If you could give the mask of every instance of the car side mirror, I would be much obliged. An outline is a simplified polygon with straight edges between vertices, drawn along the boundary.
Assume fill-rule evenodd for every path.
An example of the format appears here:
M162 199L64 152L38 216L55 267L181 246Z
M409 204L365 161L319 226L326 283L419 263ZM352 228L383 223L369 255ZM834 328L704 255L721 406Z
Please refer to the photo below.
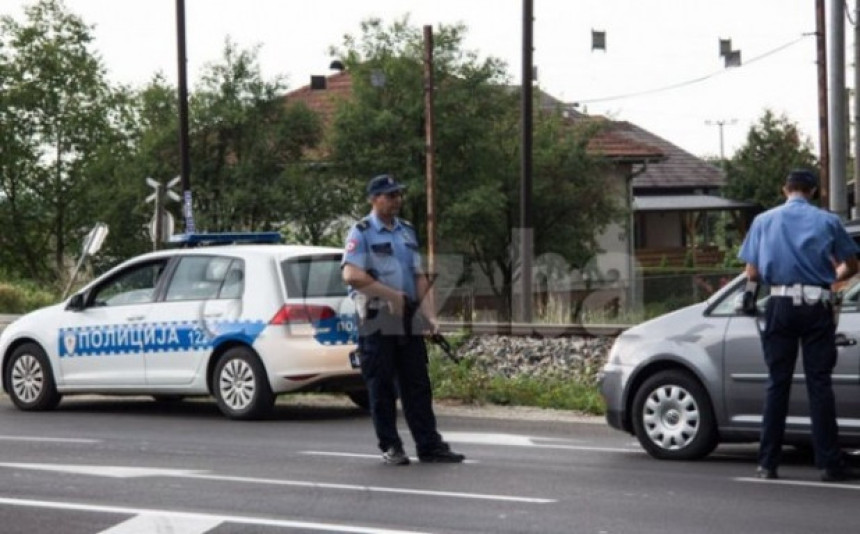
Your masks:
M78 311L83 310L85 306L85 302L84 297L82 293L77 293L71 297L66 307L66 311Z

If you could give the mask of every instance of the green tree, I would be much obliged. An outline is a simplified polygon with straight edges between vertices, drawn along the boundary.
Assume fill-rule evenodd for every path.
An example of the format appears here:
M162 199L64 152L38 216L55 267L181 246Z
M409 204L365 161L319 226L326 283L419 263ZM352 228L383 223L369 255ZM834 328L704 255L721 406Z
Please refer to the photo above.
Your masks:
M320 143L321 129L318 117L303 105L285 106L282 99L283 85L282 80L266 81L262 79L257 59L257 50L239 50L228 40L225 46L223 62L207 66L203 75L201 86L191 97L191 124L192 189L194 193L195 219L197 227L211 231L273 229L293 217L285 208L288 204L288 182L291 167L300 166L305 151Z
M463 50L464 25L440 25L434 32L435 121L437 197L440 252L467 255L488 278L497 296L505 303L499 311L507 315L514 272L511 253L519 218L519 93L510 87L505 64L496 58L479 59L476 53ZM353 96L338 107L332 140L334 161L356 192L356 200L362 199L364 183L373 175L391 171L409 186L404 212L423 237L426 213L423 54L423 32L404 18L386 26L377 18L362 22L360 37L346 36L341 47L330 51L342 60L352 77ZM620 212L603 183L599 160L588 157L586 149L592 128L574 128L557 111L536 114L534 134L534 177L535 255L550 252L561 254L574 265L582 265L597 252L596 234ZM363 200L356 203L355 217L367 210Z
M20 270L39 280L46 281L64 277L70 246L77 244L95 219L95 207L91 201L91 191L96 187L86 170L97 158L103 147L115 140L115 118L111 114L113 93L106 81L100 58L90 49L91 29L77 16L68 12L61 0L42 0L25 8L26 21L20 23L9 16L0 18L0 43L2 66L0 113L3 126L3 219L4 227L2 248L15 251Z
M817 164L811 141L803 137L797 124L784 115L776 116L772 110L766 110L758 123L752 126L748 133L746 142L726 164L727 177L726 196L735 199L756 202L766 209L781 204L784 200L781 190L785 178L791 169L799 167L815 168Z

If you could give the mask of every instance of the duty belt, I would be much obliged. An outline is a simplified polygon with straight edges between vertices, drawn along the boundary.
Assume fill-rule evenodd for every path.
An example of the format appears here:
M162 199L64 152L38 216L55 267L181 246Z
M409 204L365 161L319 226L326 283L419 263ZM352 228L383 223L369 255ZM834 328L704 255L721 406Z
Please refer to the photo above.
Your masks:
M777 296L792 297L794 305L799 305L802 303L811 304L815 304L819 302L832 302L833 298L833 294L830 290L820 286L812 285L795 284L793 285L783 285L771 286L770 292L771 296Z

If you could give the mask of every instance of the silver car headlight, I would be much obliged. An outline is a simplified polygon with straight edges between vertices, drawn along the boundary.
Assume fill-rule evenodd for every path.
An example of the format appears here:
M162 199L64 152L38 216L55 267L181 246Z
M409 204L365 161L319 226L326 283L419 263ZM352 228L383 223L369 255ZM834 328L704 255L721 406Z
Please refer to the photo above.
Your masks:
M607 362L608 365L624 365L624 360L629 358L629 353L633 346L633 341L630 336L628 336L623 333L621 335L617 336L609 352Z

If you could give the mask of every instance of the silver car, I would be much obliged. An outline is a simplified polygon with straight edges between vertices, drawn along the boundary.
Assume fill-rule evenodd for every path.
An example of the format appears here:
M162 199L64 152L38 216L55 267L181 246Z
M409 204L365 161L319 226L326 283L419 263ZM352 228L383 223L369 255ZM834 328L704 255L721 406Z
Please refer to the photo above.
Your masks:
M607 407L607 421L612 427L634 434L647 452L656 458L685 460L705 457L721 442L758 442L768 373L764 362L760 333L763 326L761 317L749 317L738 310L746 278L739 276L704 302L670 313L627 330L616 339L600 377L600 388ZM841 440L845 446L860 445L860 345L860 283L846 291L839 318L837 340L839 355L833 378ZM802 366L799 361L795 371L786 429L785 442L801 447L811 447L811 422ZM767 296L757 301L761 316L764 309ZM759 295L769 295L769 288L763 287Z

